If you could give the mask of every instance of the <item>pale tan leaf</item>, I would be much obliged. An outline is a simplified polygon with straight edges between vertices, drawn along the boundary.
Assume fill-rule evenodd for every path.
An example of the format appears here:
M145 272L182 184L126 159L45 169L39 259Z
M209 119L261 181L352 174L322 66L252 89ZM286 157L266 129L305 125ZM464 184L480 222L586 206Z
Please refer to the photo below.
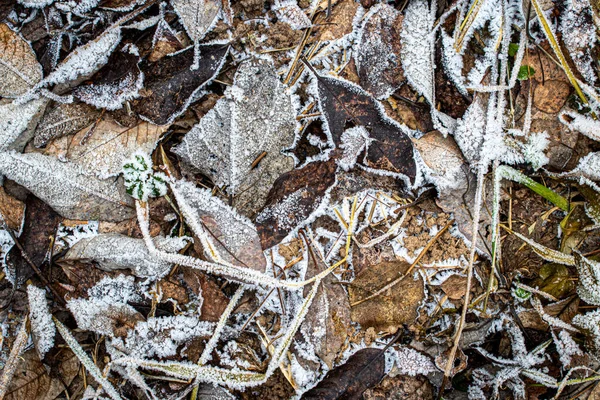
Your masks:
M58 158L68 160L80 166L85 170L101 178L114 176L120 173L124 161L134 152L138 150L149 153L153 150L159 137L168 129L168 125L164 126L158 126L147 122L143 122L131 128L122 126L110 118L102 119L98 124L86 127L73 136L68 136L55 140L47 146L44 154L57 156Z
M42 69L31 46L18 34L10 29L7 24L1 23L0 26L0 96L5 97L18 97L35 85L42 79Z

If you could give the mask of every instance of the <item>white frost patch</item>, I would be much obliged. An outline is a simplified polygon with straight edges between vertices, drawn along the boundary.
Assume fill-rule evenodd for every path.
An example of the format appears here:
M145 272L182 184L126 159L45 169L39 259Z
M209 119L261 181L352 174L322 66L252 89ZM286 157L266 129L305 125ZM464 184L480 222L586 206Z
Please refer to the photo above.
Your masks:
M31 322L31 328L35 344L41 358L54 346L54 337L56 332L56 328L52 319L47 303L45 290L39 288L33 285L28 285L27 290L29 305L29 314Z

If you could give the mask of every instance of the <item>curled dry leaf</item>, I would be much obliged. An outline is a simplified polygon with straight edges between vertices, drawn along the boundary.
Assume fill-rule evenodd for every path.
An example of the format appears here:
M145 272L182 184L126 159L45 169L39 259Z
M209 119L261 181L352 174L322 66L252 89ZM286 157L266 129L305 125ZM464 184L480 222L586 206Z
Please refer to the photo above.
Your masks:
M173 55L165 57L156 62L143 65L145 76L145 89L141 99L133 105L134 110L143 118L156 124L161 125L169 124L186 110L189 105L196 97L200 90L218 74L225 60L228 50L228 45L221 44L199 46L200 55L199 68L194 70L190 69L194 61L194 49L191 48Z
M226 187L226 191L233 196L233 206L241 213L247 216L252 216L264 205L268 193L276 179L282 174L293 169L293 159L281 154L281 150L292 145L294 138L295 126L294 111L291 99L278 79L274 66L271 62L258 59L246 62L239 67L234 80L234 85L184 138L182 144L175 149L176 153L212 179L215 184Z
M75 164L80 166L91 175L97 176L101 179L117 175L121 172L124 161L135 151L139 150L145 153L151 153L162 134L167 130L168 126L159 126L146 122L141 122L131 128L122 126L107 116L96 124L85 127L73 136L63 137L52 142L45 150L44 155L54 155L63 160L68 160Z
M416 165L413 152L413 146L407 133L409 129L400 125L388 117L379 102L361 88L349 82L331 77L321 76L315 76L320 108L327 126L330 138L336 146L340 144L341 137L348 124L356 126L362 125L366 128L372 141L368 147L363 163L366 167L408 179L413 182L416 175Z
M302 168L284 174L276 180L268 196L266 205L256 218L257 229L263 249L269 248L283 241L285 237L293 231L310 222L310 216L327 202L327 194L330 188L334 185L336 165L333 159L325 162L319 161L311 163Z
M14 152L0 152L0 172L10 179L23 186L49 205L62 216L69 219L92 220L119 221L130 218L134 215L131 197L126 195L123 184L114 180L101 180L87 174L79 167L71 163L63 163L52 157L34 153L24 154L18 154Z
M42 69L31 46L18 34L10 29L5 23L0 23L0 77L0 97L17 97L23 94L29 89L38 83L42 78Z
M358 351L349 358L346 363L328 372L324 379L314 388L303 394L301 400L324 400L347 399L361 399L364 391L370 387L378 384L385 374L385 358L381 349L367 348Z
M355 58L358 75L362 87L379 99L388 97L401 85L404 80L403 70L400 61L400 31L403 17L395 8L387 4L380 4L370 10L363 24L359 39L357 52Z
M44 116L38 125L35 132L34 145L37 147L44 147L53 139L69 135L89 126L97 120L99 113L94 108L82 103L73 103L71 104L57 104L52 108L46 112Z

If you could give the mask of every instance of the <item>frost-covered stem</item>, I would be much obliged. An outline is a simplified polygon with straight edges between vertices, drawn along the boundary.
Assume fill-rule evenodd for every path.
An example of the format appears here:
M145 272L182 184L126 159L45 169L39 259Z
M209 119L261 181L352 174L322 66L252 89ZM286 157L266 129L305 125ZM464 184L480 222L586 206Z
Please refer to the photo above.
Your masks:
M464 327L470 300L470 292L473 274L473 266L475 258L477 241L479 230L479 222L481 210L484 184L485 175L483 166L480 165L477 176L477 187L475 197L475 202L473 215L472 236L467 274L466 291L464 297L464 303L460 319L454 339L454 342L445 369L444 374L445 378L449 378L454 367L454 362Z
M109 381L105 378L100 370L79 344L66 327L57 319L53 318L56 325L57 329L67 344L83 365L87 370L103 388L106 393L114 400L121 400L122 398Z
M245 290L246 289L244 285L241 285L234 294L230 301L229 301L228 305L222 314L214 331L213 334L207 343L203 352L198 362L199 365L203 365L210 361L212 357L211 354L215 347L226 325L226 322L241 298Z
M209 262L188 256L183 255L176 253L169 253L157 249L149 232L149 224L148 220L149 210L147 204L142 205L139 201L136 201L137 218L144 241L149 252L152 256L169 263L181 265L200 270L232 280L255 285L262 285L267 287L284 288L291 290L297 290L318 280L322 279L346 261L346 258L339 261L317 275L307 280L301 281L289 281L278 279L266 274L247 268L233 265L224 261L219 263Z
M14 375L16 368L19 363L19 355L27 343L29 337L27 327L28 321L28 317L26 316L21 325L13 345L8 359L4 366L2 374L0 377L0 400L2 400L6 394L10 383Z
M496 274L496 265L497 261L501 256L501 247L499 241L499 219L500 197L500 183L501 179L498 175L499 160L495 160L493 164L493 203L491 220L492 240L491 238L492 250L492 257L490 275L484 301L483 310L484 314L486 312L489 296L491 292L494 278Z

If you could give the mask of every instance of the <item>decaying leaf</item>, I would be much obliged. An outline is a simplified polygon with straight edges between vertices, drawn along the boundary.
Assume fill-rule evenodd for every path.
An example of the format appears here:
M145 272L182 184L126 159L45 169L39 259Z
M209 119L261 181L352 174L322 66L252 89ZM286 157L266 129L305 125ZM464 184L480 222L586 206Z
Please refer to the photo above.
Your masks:
M156 124L161 125L169 124L177 117L183 113L205 85L209 83L219 73L229 49L227 44L215 44L199 46L200 55L199 68L194 70L190 69L194 61L194 49L189 49L161 59L154 63L149 63L142 66L145 74L145 90L140 100L134 104L134 110L143 118Z
M44 400L55 400L66 389L65 385L69 385L78 374L80 366L79 360L70 352L66 353L70 356L63 359L59 365L58 371L54 374L49 374L46 368L39 359L38 353L33 349L23 354L5 398L7 400L35 399Z
M97 120L99 113L94 108L82 103L73 103L71 104L56 104L54 107L47 111L42 119L39 123L35 132L34 145L37 147L43 147L53 139L69 135L89 126Z
M73 95L82 101L98 108L104 108L108 110L113 110L120 109L124 103L138 97L144 81L144 75L139 68L139 56L123 51L119 51L114 53L109 59L106 66L93 76L90 82L82 84L73 90Z
M289 233L310 222L310 216L327 202L327 193L335 182L335 174L336 166L333 159L325 162L319 161L308 164L303 168L294 170L283 175L274 182L273 187L269 193L266 205L256 218L257 229L263 249L269 248L281 242Z
M84 127L76 135L63 137L54 141L45 149L44 154L53 155L62 160L67 160L82 167L88 174L97 176L102 179L120 174L124 162L136 151L141 151L145 153L151 153L161 135L167 130L168 126L159 126L146 122L142 122L132 127L125 127L106 116L96 124Z
M356 126L362 125L367 129L372 140L366 153L363 163L366 167L413 181L416 175L416 164L414 160L413 147L408 134L408 128L400 125L385 115L383 108L376 100L361 88L349 82L331 77L323 76L315 76L320 108L328 128L328 135L334 145L339 145L343 133L349 124Z
M417 317L417 310L425 296L423 283L420 278L414 279L412 273L397 284L381 295L362 303L353 306L351 310L352 321L360 323L363 328L374 327L376 331L381 330L387 330L391 327L398 327L403 324L412 322ZM390 282L406 273L410 265L405 262L395 261L391 262L384 262L364 268L356 277L348 289L351 303L355 303L377 291Z
M25 187L64 217L72 219L118 221L130 218L134 215L131 198L125 194L124 186L116 180L100 180L83 172L81 168L71 163L63 163L52 157L34 153L24 154L18 154L14 152L0 152L0 172L10 179Z
M286 93L276 74L273 64L263 60L252 60L242 64L237 71L233 86L227 90L226 97L221 99L184 138L183 142L175 152L212 179L215 184L226 187L227 193L233 196L233 206L244 215L251 216L264 205L267 194L278 177L293 168L293 159L281 154L281 150L293 144L295 128L294 111L290 96Z
M296 0L275 0L272 10L273 9L277 15L279 20L288 23L293 30L298 30L306 28L311 25L311 21L304 12L297 4Z
M324 400L347 399L361 399L364 391L370 387L376 385L384 377L385 367L385 358L381 349L369 348L360 350L354 354L342 365L330 371L320 383L314 388L303 394L301 400Z
M109 271L120 269L131 269L136 276L158 278L169 272L171 264L166 262L154 259L149 253L143 239L137 239L118 234L101 234L94 237L82 239L71 248L61 260L66 261L79 261L96 262L100 268ZM159 249L170 252L176 252L185 247L187 238L155 238L155 244Z
M264 272L266 262L254 224L246 218L236 213L233 209L211 194L210 190L197 188L192 183L180 180L172 186L175 197L183 214L194 232L200 236L206 255L216 261L222 259L232 264L243 265Z
M43 114L47 101L43 99L37 99L28 102L22 105L17 105L10 102L0 102L0 152L8 149L21 150L32 137L36 126Z
M343 350L348 336L347 328L351 324L350 313L350 306L347 294L343 287L335 282L332 277L328 275L324 280L316 295L311 307L300 330L306 339L314 346L316 354L327 364L328 368L332 368L335 360ZM325 269L325 265L321 261L317 267L311 258L307 271L306 278L310 278Z
M403 17L395 8L387 4L381 4L372 8L365 18L359 38L358 49L355 59L359 78L362 87L379 99L387 98L401 85L404 80L403 70L400 61L400 31Z
M0 187L0 215L8 227L8 228L18 232L21 228L24 215L25 207L24 203L8 195L3 187Z
M18 34L13 31L4 23L0 23L0 97L17 97L23 94L29 89L38 83L42 78L42 69L31 46Z

